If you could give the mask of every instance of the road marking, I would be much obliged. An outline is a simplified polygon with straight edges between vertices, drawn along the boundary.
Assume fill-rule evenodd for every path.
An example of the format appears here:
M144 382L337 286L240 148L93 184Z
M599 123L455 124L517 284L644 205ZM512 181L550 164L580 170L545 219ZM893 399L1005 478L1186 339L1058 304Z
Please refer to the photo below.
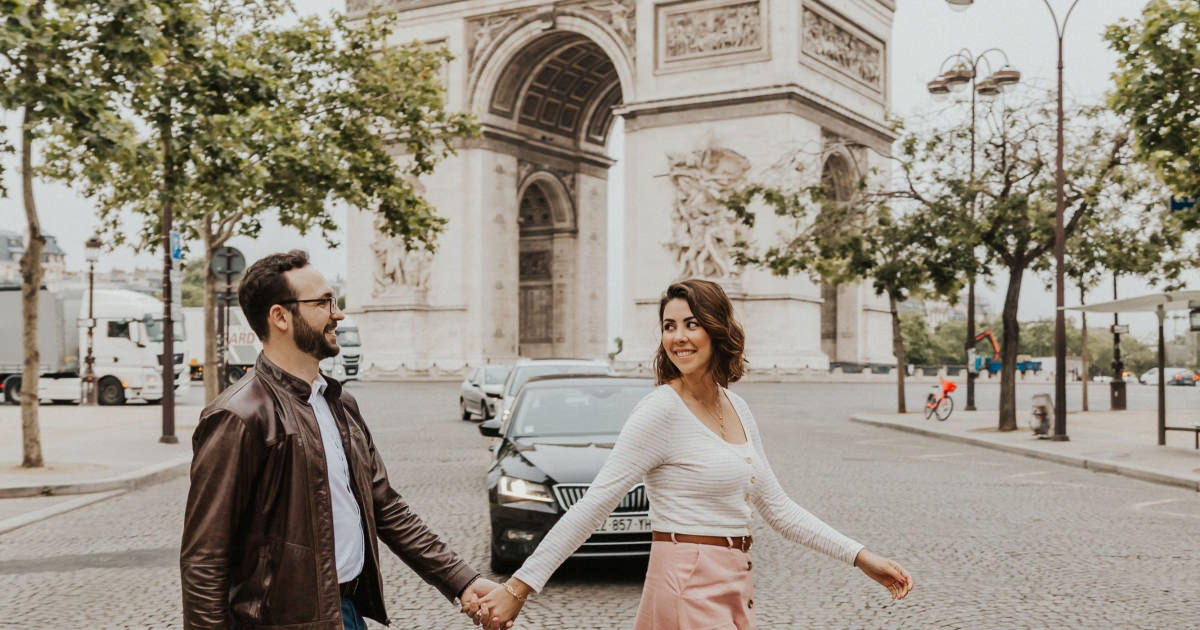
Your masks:
M1042 471L1033 471L1013 474L1008 477L1011 479L1016 479L1020 478L1050 474L1055 471L1044 470Z
M910 457L917 459L936 459L954 457L966 454L965 453L959 452L954 452L952 453L938 453L922 455L916 455Z
M1156 505L1160 505L1179 501L1179 499L1172 498L1170 499L1166 499L1136 503L1132 505L1132 509L1139 510Z

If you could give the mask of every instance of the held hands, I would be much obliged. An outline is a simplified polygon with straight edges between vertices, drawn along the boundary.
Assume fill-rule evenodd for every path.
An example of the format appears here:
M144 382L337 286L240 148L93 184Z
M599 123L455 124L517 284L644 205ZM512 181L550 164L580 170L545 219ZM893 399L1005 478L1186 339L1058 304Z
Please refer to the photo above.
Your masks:
M464 595L463 600L462 612L470 617L476 625L481 625L487 630L505 630L512 627L524 604L524 599L532 592L531 588L519 580L510 577L507 584L520 598L513 596L505 586L488 582L493 588L482 597ZM481 579L477 583L485 581Z
M481 608L480 603L483 598L497 588L504 590L493 581L480 577L467 587L461 597L461 606L460 611L470 617L473 623L478 626L484 623L487 611ZM511 621L506 625L499 625L493 627L496 629L505 629L513 627Z
M892 599L898 600L904 598L912 588L913 581L909 573L894 561L864 548L860 551L855 560L854 565L862 570L867 576L888 588L891 594Z

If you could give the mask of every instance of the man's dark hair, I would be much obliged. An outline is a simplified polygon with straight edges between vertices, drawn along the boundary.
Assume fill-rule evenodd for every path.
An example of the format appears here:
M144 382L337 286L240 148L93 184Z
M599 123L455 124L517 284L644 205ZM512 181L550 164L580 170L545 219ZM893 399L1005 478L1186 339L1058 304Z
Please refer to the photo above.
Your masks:
M247 321L259 339L265 341L268 335L268 315L272 306L288 300L296 299L295 293L284 275L285 272L307 266L309 262L308 253L302 250L293 250L288 252L271 254L256 261L245 271L238 289L238 299ZM285 305L295 312L295 304Z

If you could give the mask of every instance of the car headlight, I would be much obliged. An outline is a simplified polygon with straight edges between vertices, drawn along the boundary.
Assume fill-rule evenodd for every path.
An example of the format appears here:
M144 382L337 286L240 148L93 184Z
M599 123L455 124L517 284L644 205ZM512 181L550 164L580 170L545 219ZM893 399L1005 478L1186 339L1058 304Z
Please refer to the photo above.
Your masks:
M502 475L499 480L498 493L502 500L513 501L532 501L550 504L554 502L547 487L543 484L522 479Z

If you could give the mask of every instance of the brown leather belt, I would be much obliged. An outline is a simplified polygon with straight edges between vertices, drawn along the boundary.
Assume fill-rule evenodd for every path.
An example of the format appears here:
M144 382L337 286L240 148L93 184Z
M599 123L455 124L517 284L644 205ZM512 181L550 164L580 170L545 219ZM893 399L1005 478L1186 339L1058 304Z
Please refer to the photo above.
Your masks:
M361 576L357 576L350 581L339 584L339 588L341 597L352 597L354 594L358 585L359 580Z
M751 548L754 540L751 536L726 537L679 534L655 531L652 534L652 541L675 542L712 545L737 549L747 553Z

